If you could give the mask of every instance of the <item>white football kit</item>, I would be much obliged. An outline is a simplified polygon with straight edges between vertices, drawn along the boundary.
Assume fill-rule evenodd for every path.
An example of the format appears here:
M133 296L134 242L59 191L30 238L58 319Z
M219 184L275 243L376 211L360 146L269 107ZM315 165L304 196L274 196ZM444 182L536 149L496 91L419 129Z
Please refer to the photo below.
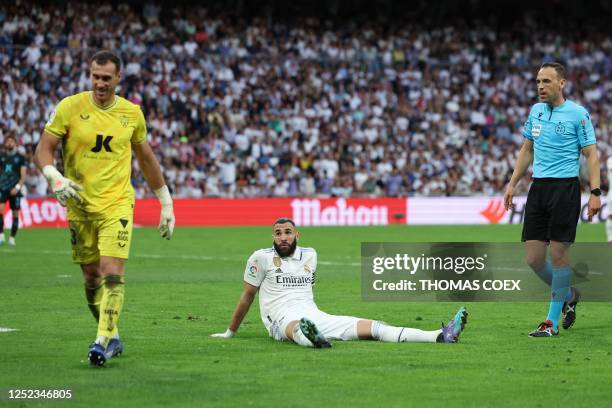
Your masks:
M314 301L312 288L315 282L317 263L317 252L312 248L297 246L293 255L282 259L273 248L256 250L248 260L244 274L244 281L259 288L259 301L261 318L270 336L277 340L288 340L285 332L289 322L299 320L304 317L314 322L322 335L328 339L349 340L357 339L357 323L360 319L355 317L330 315L319 310Z

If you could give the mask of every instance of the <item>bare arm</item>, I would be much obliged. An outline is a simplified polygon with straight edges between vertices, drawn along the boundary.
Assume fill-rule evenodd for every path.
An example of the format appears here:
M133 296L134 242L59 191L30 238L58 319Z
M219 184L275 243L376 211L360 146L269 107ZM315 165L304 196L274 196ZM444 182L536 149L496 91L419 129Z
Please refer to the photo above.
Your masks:
M18 182L19 185L23 185L25 182L27 175L27 170L26 166L22 166L20 170L20 178Z
M168 188L165 183L163 175L159 164L152 150L147 142L140 144L131 144L134 151L142 172L148 184L160 201L161 207L159 230L162 237L168 240L172 238L175 222L175 218L173 210L173 202Z
M513 200L515 187L524 175L529 166L533 160L533 141L526 139L523 144L519 153L514 170L504 196L504 203L506 210L514 208Z
M243 291L231 319L228 329L223 333L216 333L211 335L212 337L225 338L231 338L239 328L244 318L248 312L256 294L258 292L259 288L244 281Z
M248 312L256 294L258 292L259 288L252 285L244 281L243 291L241 295L238 303L234 312L230 323L229 328L232 332L236 332L245 316Z
M584 147L582 150L582 153L587 160L587 164L589 172L589 176L590 188L593 189L600 188L600 163L598 159L597 154L596 145L595 144Z
M57 147L60 143L60 139L54 136L46 131L44 131L37 146L35 152L34 157L34 161L37 166L41 171L45 166L49 165L54 166L54 154Z
M142 172L150 188L154 191L162 188L165 184L162 172L159 164L151 148L147 142L140 144L131 144L134 151Z
M533 160L533 141L526 139L523 144L519 153L513 174L509 183L510 186L515 187L523 176Z
M600 188L600 164L597 155L596 145L592 144L583 148L581 153L586 157L589 174L589 181L591 190ZM593 216L597 214L601 207L601 198L592 194L591 193L588 204L588 217L590 222Z

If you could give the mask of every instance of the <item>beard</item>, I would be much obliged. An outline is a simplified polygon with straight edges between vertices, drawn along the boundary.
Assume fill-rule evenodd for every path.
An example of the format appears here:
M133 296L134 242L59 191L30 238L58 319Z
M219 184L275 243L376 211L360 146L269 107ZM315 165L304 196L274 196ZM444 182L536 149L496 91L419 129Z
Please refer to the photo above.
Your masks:
M297 245L297 240L296 238L293 242L288 248L284 249L280 247L274 241L273 244L274 248L279 256L283 258L287 257L291 255L295 252Z

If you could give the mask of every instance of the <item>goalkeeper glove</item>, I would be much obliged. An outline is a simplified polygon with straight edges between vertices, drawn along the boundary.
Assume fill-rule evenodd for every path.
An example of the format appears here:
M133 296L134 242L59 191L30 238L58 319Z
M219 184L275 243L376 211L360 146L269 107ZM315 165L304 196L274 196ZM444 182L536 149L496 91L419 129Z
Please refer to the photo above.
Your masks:
M235 334L235 332L234 332L228 328L224 333L219 333L211 334L211 337L221 338L225 338L227 339L232 338Z
M46 179L54 195L61 205L65 207L68 199L73 198L79 203L82 203L82 199L78 192L83 190L81 186L66 178L52 165L47 165L43 167L42 172Z
M165 184L164 186L154 191L160 202L161 206L160 222L159 227L160 235L168 240L170 240L172 236L175 224L175 217L173 211L173 202L169 192L168 188Z

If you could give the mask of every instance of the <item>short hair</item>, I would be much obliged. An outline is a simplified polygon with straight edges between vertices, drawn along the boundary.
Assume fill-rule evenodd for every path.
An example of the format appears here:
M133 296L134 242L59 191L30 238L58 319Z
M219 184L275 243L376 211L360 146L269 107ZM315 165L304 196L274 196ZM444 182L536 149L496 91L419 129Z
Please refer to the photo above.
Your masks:
M97 52L91 57L90 62L90 66L94 61L99 65L104 65L108 63L108 62L112 62L116 67L116 72L120 71L122 66L122 62L119 56L112 52L108 50L102 50Z
M541 65L540 69L547 68L549 67L554 69L560 79L566 79L566 71L565 67L561 63L555 62L546 62Z
M290 223L293 227L297 227L296 226L293 220L289 218L285 217L282 217L278 219L273 223L273 226L279 224Z
M11 139L16 142L17 142L17 137L10 133L8 134L4 137L4 142L5 142L9 139Z

